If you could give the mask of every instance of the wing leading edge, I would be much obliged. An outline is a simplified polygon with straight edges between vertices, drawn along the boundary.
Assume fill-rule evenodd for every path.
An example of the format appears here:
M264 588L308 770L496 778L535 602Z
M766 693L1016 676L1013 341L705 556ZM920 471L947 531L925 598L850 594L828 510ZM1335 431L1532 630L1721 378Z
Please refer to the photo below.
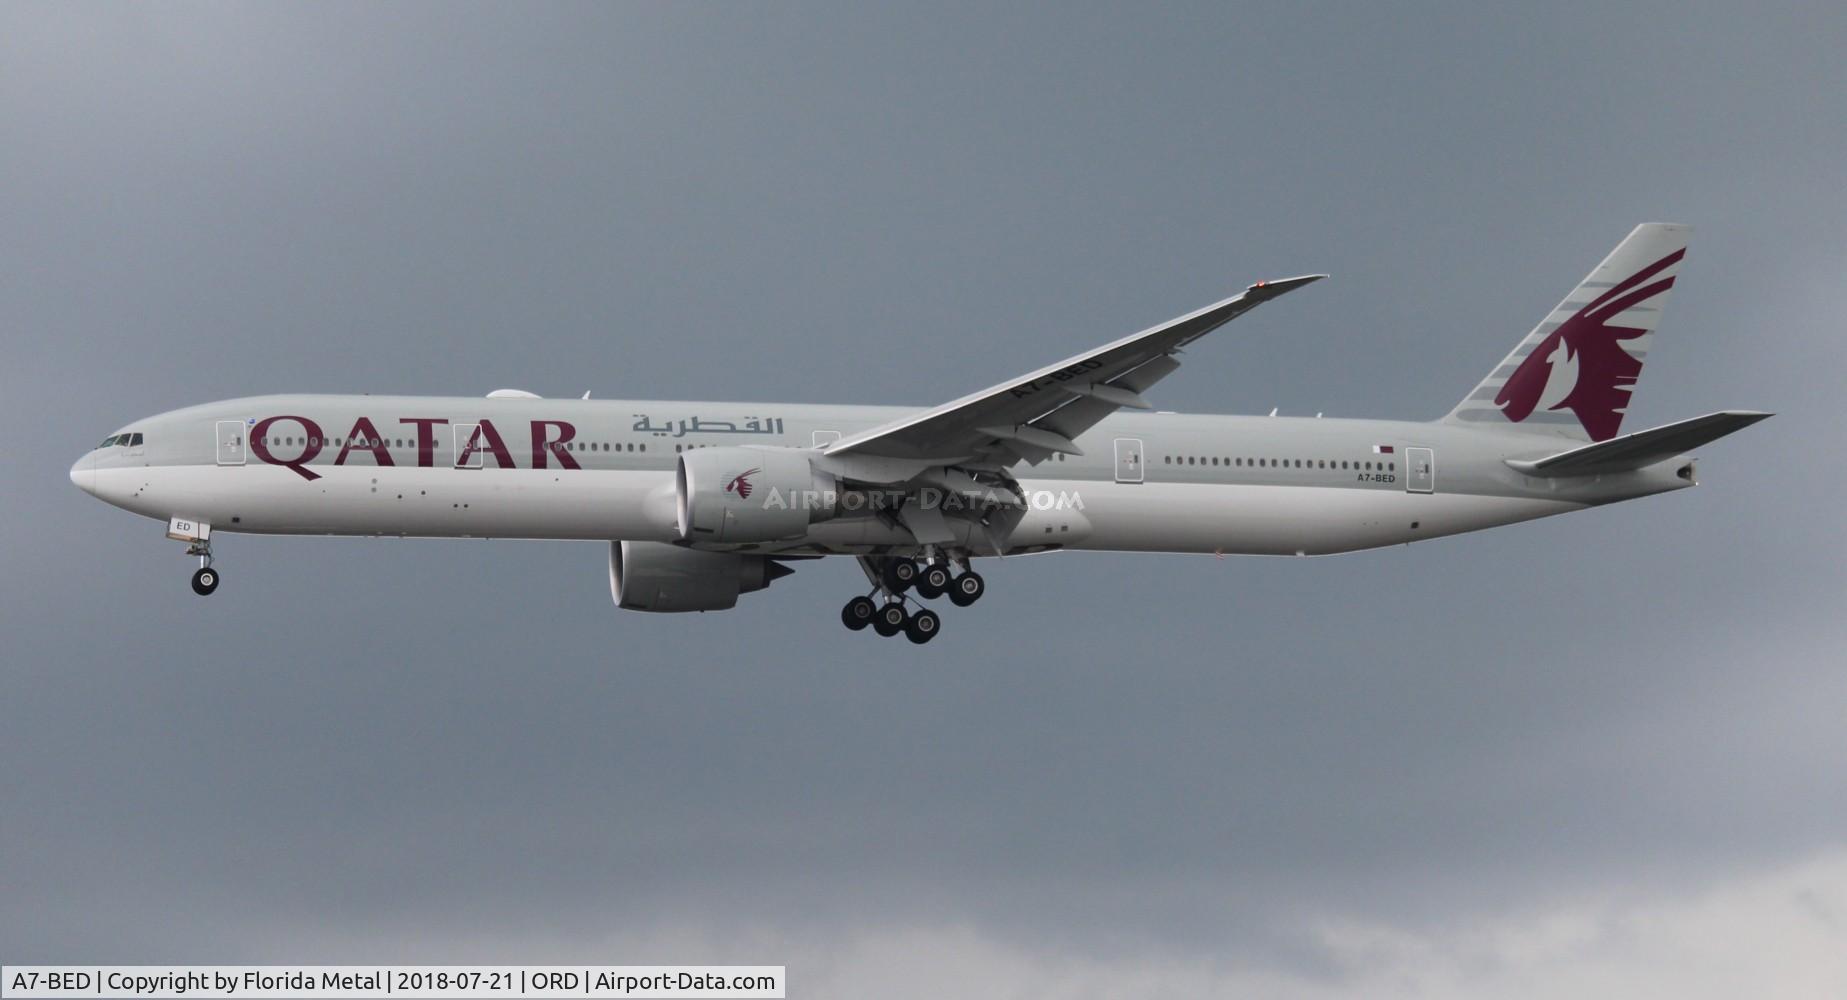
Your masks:
M1073 439L1119 408L1149 409L1140 394L1180 366L1174 355L1190 343L1262 303L1326 276L1307 275L1254 284L1239 294L1160 325L932 409L847 437L824 450L828 456L856 455L946 463L991 462L1002 467L1022 460L1035 464L1057 453L1082 454Z

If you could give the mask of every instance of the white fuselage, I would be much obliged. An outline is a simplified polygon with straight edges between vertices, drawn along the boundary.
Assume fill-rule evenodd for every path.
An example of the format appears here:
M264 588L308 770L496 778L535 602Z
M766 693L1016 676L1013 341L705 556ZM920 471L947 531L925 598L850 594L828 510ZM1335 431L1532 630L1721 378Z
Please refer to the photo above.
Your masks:
M677 457L685 449L743 444L808 447L891 420L901 408L711 403L349 396L282 396L236 400L176 411L130 425L144 436L139 446L98 449L71 469L74 482L112 504L155 518L186 517L210 523L216 531L286 534L675 541L674 488ZM1111 416L1079 439L1085 453L1013 470L1029 499L1028 511L1005 539L982 539L969 521L954 521L958 542L974 552L1065 549L1291 555L1349 551L1480 529L1690 485L1691 477L1658 468L1576 482L1525 478L1504 463L1559 450L1557 437L1425 423L1128 413ZM750 548L767 552L854 554L902 549L915 540L891 518L864 514L814 523L804 535Z

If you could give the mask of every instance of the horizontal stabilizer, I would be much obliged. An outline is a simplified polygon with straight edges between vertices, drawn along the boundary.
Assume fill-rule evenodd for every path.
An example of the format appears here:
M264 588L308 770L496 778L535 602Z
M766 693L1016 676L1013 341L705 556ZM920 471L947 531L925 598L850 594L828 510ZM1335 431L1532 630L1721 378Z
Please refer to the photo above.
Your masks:
M1722 411L1641 431L1534 460L1507 459L1506 464L1524 474L1551 477L1583 476L1634 470L1667 460L1770 417L1772 413L1752 411Z

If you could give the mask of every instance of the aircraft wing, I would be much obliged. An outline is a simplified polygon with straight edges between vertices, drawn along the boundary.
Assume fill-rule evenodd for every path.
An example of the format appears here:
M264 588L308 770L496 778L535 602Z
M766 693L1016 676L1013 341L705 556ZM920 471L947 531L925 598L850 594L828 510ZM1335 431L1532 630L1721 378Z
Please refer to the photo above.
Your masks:
M1773 414L1754 411L1720 411L1573 449L1535 460L1507 459L1506 464L1520 472L1535 476L1560 477L1603 474L1637 469L1672 458L1767 418Z
M946 464L988 461L1003 466L1022 460L1035 464L1057 453L1083 454L1072 440L1120 407L1150 409L1139 394L1180 366L1175 356L1181 348L1264 302L1326 276L1310 275L1256 283L1237 295L1152 328L915 415L844 438L825 449L826 455L857 455L901 459L925 459Z

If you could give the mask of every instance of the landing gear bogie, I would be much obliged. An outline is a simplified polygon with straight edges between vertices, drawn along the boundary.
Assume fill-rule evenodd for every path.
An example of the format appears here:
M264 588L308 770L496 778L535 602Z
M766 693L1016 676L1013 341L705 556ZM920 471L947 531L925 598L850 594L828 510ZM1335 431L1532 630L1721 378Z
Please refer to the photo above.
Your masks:
M856 632L870 626L875 633L888 638L903 633L910 642L921 645L934 639L943 626L940 615L921 602L947 595L956 606L970 606L985 593L985 580L968 568L968 559L927 546L915 556L862 556L858 559L872 589L863 596L852 598L841 611L843 625Z

